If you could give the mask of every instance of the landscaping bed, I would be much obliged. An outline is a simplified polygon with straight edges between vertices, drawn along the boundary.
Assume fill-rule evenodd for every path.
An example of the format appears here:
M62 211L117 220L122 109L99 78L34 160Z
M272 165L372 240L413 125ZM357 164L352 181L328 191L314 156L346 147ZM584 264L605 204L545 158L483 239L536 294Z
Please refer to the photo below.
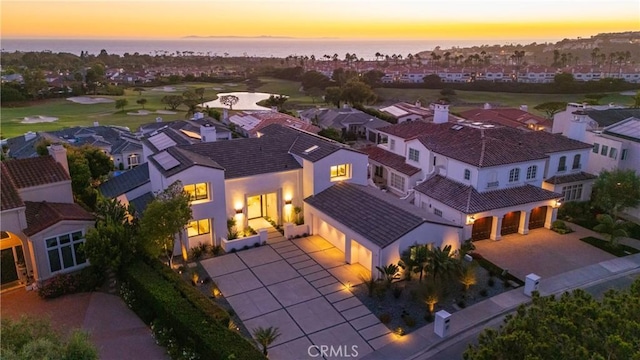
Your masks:
M639 253L640 250L634 248L623 244L618 244L617 246L613 246L610 242L597 238L593 237L586 237L579 239L582 241L598 248L609 253L618 257L621 257L633 254Z

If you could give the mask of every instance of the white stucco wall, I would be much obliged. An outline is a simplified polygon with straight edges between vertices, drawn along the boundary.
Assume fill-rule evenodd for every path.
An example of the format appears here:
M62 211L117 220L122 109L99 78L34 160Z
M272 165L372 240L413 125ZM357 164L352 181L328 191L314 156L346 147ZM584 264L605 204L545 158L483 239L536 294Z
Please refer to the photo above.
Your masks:
M529 184L540 187L542 182L546 165L545 159L530 161L483 168L478 169L477 183L478 187L477 188L479 192L492 190L503 189L508 187L519 186ZM520 168L519 180L515 182L509 182L510 171L515 168ZM526 178L528 166L537 166L536 177L533 179L527 180ZM498 181L499 185L496 187L487 187L488 183L493 181Z
M338 181L348 181L346 182L362 185L367 185L367 164L368 158L366 154L343 149L341 149L313 163L304 160L303 182L305 189L305 197L321 192L331 186ZM331 179L330 174L330 167L341 164L350 164L351 175L344 178L339 178ZM306 188L310 181L308 168L313 177L312 187L313 191L309 195Z
M591 144L598 144L597 154L592 150L589 154L589 159L587 168L587 172L598 175L602 170L612 170L617 168L624 169L631 169L640 170L640 143L618 138L608 135L604 135L587 132L586 141ZM615 159L610 157L611 149L615 148L617 153ZM621 159L624 148L628 152L625 160ZM607 146L607 155L602 154L602 145Z
M73 203L73 195L71 187L71 180L60 182L18 189L18 192L23 201L39 202L44 201L60 203Z
M547 163L547 170L545 173L545 177L548 178L558 175L565 175L582 171L586 171L589 160L589 155L592 149L581 149L583 150L566 151L553 153L549 155L549 159ZM566 156L566 170L558 172L558 167L560 160L561 156ZM573 169L573 164L574 156L578 154L580 155L580 167L577 169Z

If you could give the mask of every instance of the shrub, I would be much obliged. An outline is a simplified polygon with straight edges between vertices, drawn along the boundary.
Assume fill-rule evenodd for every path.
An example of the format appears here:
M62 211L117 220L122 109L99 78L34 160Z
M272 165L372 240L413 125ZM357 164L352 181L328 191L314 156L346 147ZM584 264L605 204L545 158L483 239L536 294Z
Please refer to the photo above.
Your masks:
M487 282L487 284L489 287L493 287L495 285L495 281L493 277L490 277Z
M393 293L394 298L398 299L401 296L403 289L402 287L395 285L397 286L394 286L392 291Z
M416 324L416 322L410 315L406 314L402 316L402 318L406 325L410 327L414 327Z
M222 247L219 245L214 246L210 247L210 252L215 256L216 256L220 255L223 251Z
M391 322L391 315L388 313L384 313L379 316L380 321L384 324L387 324Z
M257 243L254 243L253 247L256 248L261 246L260 242L255 242Z
M458 307L463 308L467 307L466 306L466 304L465 300L462 299L458 301L457 302Z
M432 322L433 320L433 314L429 312L427 312L424 317L424 320L428 322Z
M38 290L39 296L46 299L55 298L67 294L92 291L101 286L105 279L101 271L94 266L89 266L77 272L57 275L43 283Z
M479 292L480 296L485 297L489 294L488 293L487 289L481 289Z
M556 232L560 234L564 234L572 232L573 230L565 224L565 222L561 220L557 220L552 223L552 225L551 229Z

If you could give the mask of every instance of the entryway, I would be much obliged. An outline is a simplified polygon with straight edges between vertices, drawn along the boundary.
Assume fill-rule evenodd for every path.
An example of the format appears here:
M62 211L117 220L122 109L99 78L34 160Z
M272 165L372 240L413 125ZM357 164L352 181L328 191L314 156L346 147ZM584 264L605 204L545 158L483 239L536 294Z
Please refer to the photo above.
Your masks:
M22 243L20 239L15 235L6 231L2 231L0 236L1 240L0 260L1 270L0 277L1 289L4 290L21 285L21 281L26 277L26 266Z
M472 229L472 240L475 241L488 239L490 238L493 219L494 218L490 216L475 220Z
M247 196L247 219L249 220L266 217L270 218L274 221L278 222L278 199L277 195L274 191L273 193L269 193L251 196Z

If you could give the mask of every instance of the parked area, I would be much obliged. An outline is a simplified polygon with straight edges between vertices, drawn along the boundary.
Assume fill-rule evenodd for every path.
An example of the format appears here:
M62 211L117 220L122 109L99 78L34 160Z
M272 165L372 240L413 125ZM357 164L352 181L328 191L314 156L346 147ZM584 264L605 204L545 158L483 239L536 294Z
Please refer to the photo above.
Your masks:
M579 240L588 236L602 237L601 235L589 230L569 224L574 232L562 235L544 228L531 230L528 235L513 234L502 237L500 241L488 240L474 242L476 248L475 252L480 254L487 259L502 268L507 270L516 277L523 281L528 274L533 273L545 278L597 263L615 258L615 256Z
M269 348L269 359L297 359L310 357L309 352L312 345L357 346L358 356L363 356L376 350L393 340L395 335L352 294L350 287L362 283L362 277L369 277L371 273L359 264L351 265L344 263L344 253L320 236L310 236L292 240L285 240L256 248L205 260L201 263L249 331L258 327L277 327L282 334Z

